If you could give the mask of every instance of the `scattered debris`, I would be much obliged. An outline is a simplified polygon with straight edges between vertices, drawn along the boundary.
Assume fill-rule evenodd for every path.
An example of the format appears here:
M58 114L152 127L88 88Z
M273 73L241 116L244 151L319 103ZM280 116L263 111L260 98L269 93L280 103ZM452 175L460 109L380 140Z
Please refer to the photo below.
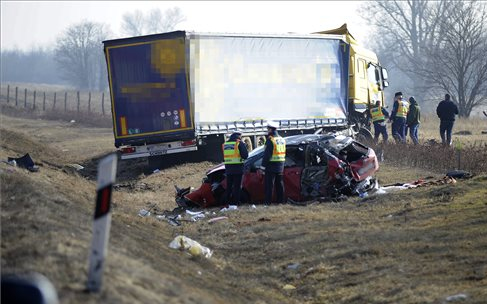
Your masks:
M191 239L185 236L179 235L169 244L169 247L174 249L178 249L182 251L187 251L192 256L197 257L204 256L205 258L209 258L211 257L213 253L210 249Z
M142 217L146 217L151 215L151 211L153 210L156 205L155 203L151 205L148 210L144 209L142 209L140 210L138 215Z
M225 212L235 210L239 209L238 208L238 206L236 205L229 205L228 207L224 208L221 209L220 212Z
M295 290L296 288L295 286L290 284L287 284L283 286L283 289L286 290Z
M448 172L447 172L446 176L458 179L468 179L473 177L473 175L469 172L462 170L453 170Z
M75 123L76 121L75 120L71 120L70 123Z
M299 263L291 263L293 264L289 264L287 267L287 269L296 270L302 265Z
M209 220L208 219L208 223L210 223L210 224L215 222L227 219L229 218L225 216L220 216L222 217L216 217Z
M140 182L141 183L131 182L128 182L124 183L116 184L113 186L114 190L121 190L126 189L130 191L130 192L139 191L155 191L154 186L150 185L149 184Z
M23 156L19 158L16 158L8 157L7 163L13 166L16 166L27 169L31 172L38 172L39 168L34 162L30 156L29 153L28 153Z
M468 298L466 294L460 293L461 294L451 295L453 296L448 296L446 299L447 302L462 301L467 299Z
M151 215L150 211L149 211L145 209L141 209L138 214L141 217L146 217Z
M83 170L84 168L84 167L78 164L72 163L74 164L68 164L65 166L72 168L73 168L79 171L79 170Z
M155 169L153 172L153 174L159 173L161 171L159 169Z

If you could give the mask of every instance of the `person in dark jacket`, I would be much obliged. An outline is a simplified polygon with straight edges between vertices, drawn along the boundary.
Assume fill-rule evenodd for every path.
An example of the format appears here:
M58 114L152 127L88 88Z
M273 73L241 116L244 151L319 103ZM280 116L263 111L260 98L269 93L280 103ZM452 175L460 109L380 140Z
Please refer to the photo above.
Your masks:
M244 160L248 158L248 151L246 145L241 140L242 133L236 130L222 146L224 158L226 179L226 185L227 183L225 198L226 203L239 205L241 201L241 186L243 171L243 166Z
M452 101L450 99L450 95L446 93L445 99L438 104L436 111L437 114L440 119L440 134L443 144L450 146L452 143L452 131L455 120L455 116L459 113L457 105ZM446 138L444 137L446 133Z
M402 92L396 92L395 94L393 107L390 118L390 121L392 121L392 130L393 136L397 142L406 143L406 120L409 104L403 97Z
M413 96L412 95L409 99L409 103L410 103L409 109L406 120L407 125L410 131L410 136L414 144L419 144L418 132L420 123L420 108L417 102Z
M278 124L272 121L267 124L268 136L265 145L264 155L262 161L262 166L265 167L265 204L269 205L272 201L274 186L275 185L276 190L276 199L277 203L284 203L284 187L283 174L286 151L286 143L284 139L280 137L277 131Z
M375 143L378 143L378 139L382 133L383 141L385 143L387 143L388 137L387 129L385 120L389 118L389 114L387 110L383 107L381 107L380 103L379 99L374 106L370 110L370 116L372 120L374 127L374 139Z

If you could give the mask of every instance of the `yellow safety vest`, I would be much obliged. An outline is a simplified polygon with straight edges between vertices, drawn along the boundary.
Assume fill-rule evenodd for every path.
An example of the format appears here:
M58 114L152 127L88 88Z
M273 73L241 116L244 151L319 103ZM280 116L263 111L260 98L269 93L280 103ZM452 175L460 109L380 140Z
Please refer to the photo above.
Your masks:
M273 151L272 155L270 159L271 162L283 162L285 161L286 149L286 143L284 139L283 138L279 136L275 138L273 136L269 136L270 141L273 143Z
M398 107L396 115L396 117L402 117L406 118L407 116L408 111L409 107L409 103L406 101L402 100L398 100Z
M227 164L242 164L243 162L238 147L240 140L236 140L238 141L230 142L225 142L222 146L223 153L224 157L224 163Z
M370 109L370 111L372 119L373 122L380 121L381 121L385 120L385 116L382 112L382 108L379 106L380 107L375 107Z

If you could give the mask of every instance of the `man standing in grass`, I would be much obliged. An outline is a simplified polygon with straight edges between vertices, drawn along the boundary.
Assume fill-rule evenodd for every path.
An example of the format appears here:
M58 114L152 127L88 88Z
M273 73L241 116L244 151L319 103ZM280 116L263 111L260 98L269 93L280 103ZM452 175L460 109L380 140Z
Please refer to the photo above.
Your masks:
M414 97L411 96L409 99L409 103L410 103L406 121L408 127L410 131L410 136L414 144L418 144L419 142L418 136L418 132L420 121L420 108L416 101Z
M437 115L440 119L440 134L443 144L446 145L451 146L452 142L452 130L455 120L455 116L459 113L457 105L452 101L450 99L450 95L446 94L444 100L440 102L436 110ZM446 138L444 137L446 133Z
M393 136L398 143L406 143L406 137L405 139L406 133L406 119L408 111L409 105L407 101L403 99L402 92L396 92L395 94L393 108L390 118L390 121L392 121L392 130Z

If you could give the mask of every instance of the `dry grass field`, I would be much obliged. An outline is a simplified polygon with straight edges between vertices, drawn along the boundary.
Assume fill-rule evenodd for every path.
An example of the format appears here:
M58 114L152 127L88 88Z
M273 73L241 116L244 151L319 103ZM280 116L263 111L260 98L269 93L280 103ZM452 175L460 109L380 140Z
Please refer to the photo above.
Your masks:
M479 170L474 178L452 184L412 189L363 199L355 198L339 203L312 203L307 206L283 205L253 208L246 206L224 214L215 209L206 218L196 222L184 222L177 228L155 218L138 216L139 209L155 206L155 210L172 210L176 205L174 201L174 186L198 186L205 172L212 164L208 162L192 162L170 166L158 173L146 175L144 161L124 161L119 164L119 185L113 194L112 226L102 292L95 294L85 292L95 193L95 167L100 156L114 151L112 131L110 127L94 127L82 122L71 123L67 120L48 120L22 115L16 118L13 111L0 115L0 159L30 153L41 170L35 174L0 162L1 200L1 273L41 272L53 282L62 303L446 303L449 296L463 293L466 297L462 303L487 303L487 172ZM426 177L441 178L448 167L425 168L420 163L402 164L396 162L386 154L377 176L382 184L411 181ZM210 259L196 258L168 247L169 242L180 233L212 249L214 253ZM229 219L210 224L207 218L224 215ZM69 167L70 162L85 165L85 170L77 171ZM471 125L465 122L465 128L475 133L481 121ZM292 285L296 289L284 289L284 285ZM460 130L460 121L455 130Z

